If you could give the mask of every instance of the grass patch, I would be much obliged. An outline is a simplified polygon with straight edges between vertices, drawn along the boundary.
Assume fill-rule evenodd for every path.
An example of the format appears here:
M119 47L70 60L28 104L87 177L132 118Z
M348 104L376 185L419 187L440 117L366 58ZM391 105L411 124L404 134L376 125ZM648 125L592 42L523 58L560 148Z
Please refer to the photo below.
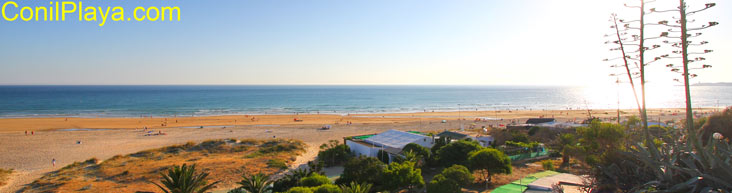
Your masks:
M158 188L149 182L160 182L160 173L175 165L188 164L195 164L203 171L208 172L211 181L222 181L219 186L235 186L236 182L240 181L242 172L249 173L260 172L271 174L284 170L300 153L304 152L305 146L303 142L295 140L262 140L256 141L249 139L240 140L230 139L223 139L219 140L209 140L198 143L189 142L184 144L142 151L126 155L117 155L105 161L101 161L94 158L81 162L76 162L60 169L46 174L29 185L21 191L36 192L72 192L83 190L90 192L130 192L141 191L158 192Z
M288 167L287 163L283 160L277 159L272 159L267 162L268 167L282 169L287 169Z

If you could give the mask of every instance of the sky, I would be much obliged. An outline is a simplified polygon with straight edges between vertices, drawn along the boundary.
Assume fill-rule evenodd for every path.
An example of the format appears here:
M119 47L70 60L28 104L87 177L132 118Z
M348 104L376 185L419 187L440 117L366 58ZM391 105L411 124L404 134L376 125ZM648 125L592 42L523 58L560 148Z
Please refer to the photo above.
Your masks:
M628 18L634 17L635 10L622 7L625 1L545 0L453 0L447 1L425 0L314 0L310 1L282 0L156 1L112 1L86 0L83 5L106 6L122 6L129 10L139 6L180 6L182 21L108 22L101 28L97 22L10 22L0 19L0 85L157 85L180 84L349 84L492 85L593 85L614 83L612 64L601 59L618 57L620 53L609 51L604 42L610 40L602 35L610 33L608 18L612 12ZM732 82L732 41L730 35L732 31L732 5L727 2L717 1L717 6L694 16L697 25L709 21L719 21L720 25L704 30L702 39L711 42L703 49L714 49L713 53L704 56L714 68L695 72L700 76L691 82ZM674 84L671 80L680 76L669 71L664 64L681 62L672 59L651 65L647 74L650 83ZM46 2L19 1L20 5L47 6ZM690 0L689 4L697 9L707 1ZM657 0L662 3L676 3L671 0Z

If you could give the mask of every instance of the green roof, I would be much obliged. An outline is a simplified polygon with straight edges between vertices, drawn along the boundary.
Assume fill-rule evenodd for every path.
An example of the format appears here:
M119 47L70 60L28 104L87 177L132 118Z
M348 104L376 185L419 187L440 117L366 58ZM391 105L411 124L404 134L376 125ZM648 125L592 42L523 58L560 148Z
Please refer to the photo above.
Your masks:
M416 134L423 135L427 136L428 134L417 131L408 131L406 132Z
M372 134L372 135L368 135L354 136L351 138L356 139L362 140L367 139L376 135Z
M466 134L460 133L449 131L445 131L438 134L437 135L441 137L447 137L455 139L462 139L468 137L468 135Z
M539 178L531 176L528 176L513 182L511 184L526 186L531 183L537 180Z
M371 135L366 135L354 136L350 137L351 139L364 140L372 137L378 134L369 134ZM428 134L416 131L408 131L406 132L416 134L423 135L427 136Z
M558 172L547 170L548 171L544 171L531 174L519 180L510 183L499 187L493 190L492 193L519 193L523 192L527 189L527 185L541 178L558 174L560 173Z
M490 192L495 193L521 193L528 188L525 186L513 184L511 183L512 184L507 184L499 187Z
M559 174L561 173L558 172L549 170L545 170L547 171L544 171L536 173L529 175L530 176L537 177L535 178L540 178L554 175Z

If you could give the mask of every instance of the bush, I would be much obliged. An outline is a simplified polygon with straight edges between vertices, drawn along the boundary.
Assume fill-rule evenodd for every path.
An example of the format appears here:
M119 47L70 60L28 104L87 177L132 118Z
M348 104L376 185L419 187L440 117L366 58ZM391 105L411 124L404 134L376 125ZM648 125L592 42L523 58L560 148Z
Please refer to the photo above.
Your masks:
M415 163L413 162L407 161L403 163L392 162L384 172L383 177L385 189L386 188L389 190L396 190L404 188L411 190L415 188L420 188L424 186L424 181L421 174L421 169L415 168Z
M434 193L450 193L461 192L461 187L467 185L473 181L473 176L471 172L465 167L461 165L454 165L445 169L439 174L433 177L432 181L427 185L427 192Z
M549 160L545 160L541 162L543 169L548 170L555 170L553 163L553 161Z
M454 165L450 167L445 169L439 174L437 175L441 175L445 177L458 183L458 185L463 186L470 184L474 179L474 178L471 172L465 166L459 165Z
M413 143L409 143L401 150L404 152L408 152L410 151L421 157L421 158L426 160L427 159L431 156L431 150L418 144Z
M528 137L527 135L521 132L517 131L513 131L509 134L511 134L511 139L510 141L521 142L528 143L529 142Z
M289 189L298 185L301 179L311 175L312 174L317 172L311 169L295 169L297 170L292 170L281 178L274 182L273 185L273 191L278 192L283 192L288 190ZM310 168L316 168L311 166Z
M338 186L331 184L324 184L326 185L322 185L312 189L314 189L313 193L342 193L342 190Z
M290 189L285 192L287 193L312 193L314 192L310 189L312 188L304 187L294 187L290 188Z
M554 158L561 157L562 155L560 152L556 151L551 151L548 156L552 158Z
M360 184L353 182L352 182L348 185L340 185L340 187L343 193L369 193L371 189L372 185L367 183Z
M732 107L726 109L721 113L715 114L709 117L705 122L699 131L699 137L700 135L703 142L705 146L714 133L720 133L724 138L729 139L732 135Z
M454 193L461 192L461 188L459 184L453 180L447 178L440 174L437 174L427 186L427 192L432 193Z
M336 180L336 184L347 184L351 182L362 183L369 183L374 185L374 189L377 189L381 185L382 179L381 179L386 166L384 163L375 158L371 157L360 156L352 159L345 163L343 172L340 177L340 178Z
M534 126L530 128L528 132L528 135L531 136L532 136L541 129L541 127L535 126Z
M345 162L351 158L351 154L350 149L347 145L343 144L339 144L339 141L335 140L331 140L326 144L322 144L320 147L321 151L318 154L318 161L324 162L325 166L332 166L341 164Z
M313 173L309 176L301 179L299 182L300 185L308 187L315 187L320 186L326 184L331 184L331 181L325 176Z
M467 159L470 152L484 148L476 142L472 141L461 140L456 142L450 143L439 149L437 155L438 153L440 163L444 166L447 167L457 164L467 166L468 164Z
M232 189L227 192L228 193L248 193L247 191L241 188L234 188L236 189Z
M283 169L287 169L288 167L284 160L276 159L272 159L267 162L268 167Z
M272 153L287 152L291 152L300 150L304 150L303 144L301 141L291 140L271 140L264 143L260 146L260 148L259 152L263 154Z
M389 164L390 158L389 159L389 154L386 152L382 150L379 150L377 153L377 158L382 162L386 164Z

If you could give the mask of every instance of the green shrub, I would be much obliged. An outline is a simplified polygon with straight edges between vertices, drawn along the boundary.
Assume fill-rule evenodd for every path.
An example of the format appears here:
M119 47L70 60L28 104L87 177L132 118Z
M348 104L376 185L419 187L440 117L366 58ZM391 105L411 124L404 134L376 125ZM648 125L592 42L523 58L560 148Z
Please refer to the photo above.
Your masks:
M371 157L360 156L352 159L345 163L343 172L340 177L336 181L337 184L347 184L351 182L364 183L368 183L373 184L375 190L378 190L381 184L382 180L382 176L384 172L386 165L382 162L375 158Z
M297 169L291 170L281 178L280 178L273 183L273 191L276 192L283 192L288 190L289 189L298 185L301 179L311 175L312 174L317 172L311 169L316 167L311 166L310 169Z
M314 173L309 176L304 178L303 178L299 181L300 185L308 187L315 187L320 186L326 184L331 184L331 181L325 176L318 174Z
M380 150L377 153L377 158L382 162L386 164L389 164L390 158L389 159L389 155L386 151Z
M288 167L285 161L278 159L272 159L267 162L268 167L283 169L287 169Z
M432 193L454 193L461 192L461 188L459 184L453 180L447 178L440 174L437 174L427 186L427 192Z
M342 190L338 186L331 184L326 184L313 188L314 189L313 193L342 193Z
M364 183L360 184L353 182L352 182L348 185L341 185L339 186L341 189L343 193L369 193L371 189L372 185L373 184Z
M553 164L553 161L549 160L545 160L541 162L543 169L548 170L555 170L555 168Z
M528 132L528 135L531 136L532 136L541 129L541 127L535 126L534 126L530 128Z
M527 134L517 131L512 131L510 132L511 136L511 140L509 141L522 142L527 143L529 142Z
M286 191L286 193L313 193L312 189L308 187L293 187Z
M303 143L299 141L289 140L272 140L264 143L260 146L260 148L259 152L266 154L268 153L283 152L290 152L294 151L303 150Z
M351 154L350 149L347 145L343 144L339 144L339 141L335 140L330 140L329 143L323 144L320 147L321 150L318 154L318 161L324 162L326 166L332 166L341 164L345 162L352 157Z
M441 175L456 182L461 186L464 186L470 184L474 179L473 175L465 166L459 165L454 165L450 167L443 170L440 175Z
M471 183L474 179L472 173L465 167L461 165L454 165L444 170L439 174L433 177L432 181L427 185L427 192L434 193L451 193L460 192L461 188L462 187Z
M413 162L407 161L402 163L392 162L387 168L384 172L382 180L385 188L389 190L397 190L405 188L410 190L423 187L425 184L423 178L421 174L421 169L415 167L415 163Z
M402 150L402 152L408 152L410 151L414 153L418 156L419 156L423 159L428 159L431 155L431 150L418 144L412 143L408 143Z
M247 191L241 188L234 188L236 189L232 189L227 192L228 193L248 193Z

